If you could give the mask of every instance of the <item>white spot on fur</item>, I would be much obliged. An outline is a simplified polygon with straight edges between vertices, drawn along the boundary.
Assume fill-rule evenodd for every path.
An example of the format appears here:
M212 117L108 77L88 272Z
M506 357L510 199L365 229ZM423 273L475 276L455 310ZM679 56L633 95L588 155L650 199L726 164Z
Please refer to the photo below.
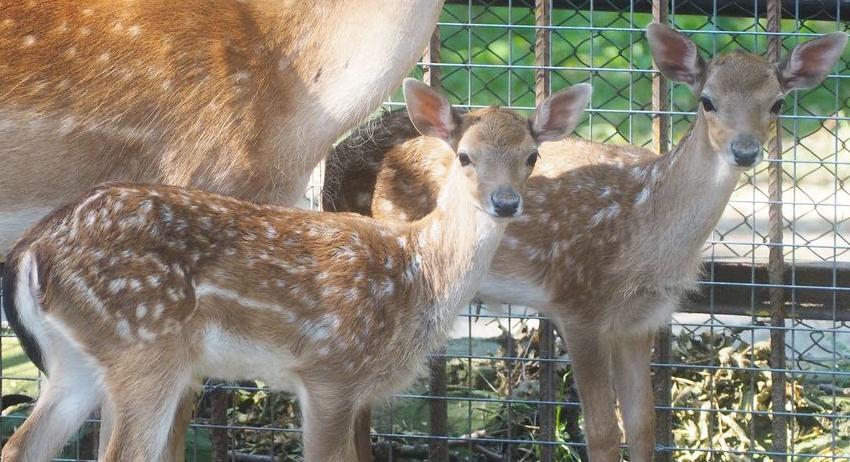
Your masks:
M147 306L144 304L138 304L136 308L135 314L137 319L141 319L145 317L147 313Z
M635 203L636 205L640 205L646 202L648 199L650 195L650 190L649 186L645 186L641 191L635 198Z
M137 334L139 338L145 342L151 342L156 338L156 334L149 330L144 327L139 327L137 330Z
M153 310L152 317L156 320L158 320L161 316L163 312L165 307L162 303L157 303L159 304L156 304Z
M127 340L131 338L130 325L126 319L120 319L116 325L118 335L123 339Z
M116 294L127 286L127 280L123 278L119 278L117 279L113 279L109 284L109 288L111 293Z
M26 37L25 35L23 42L25 47L28 47L33 45L36 41L36 37L33 35L27 35Z

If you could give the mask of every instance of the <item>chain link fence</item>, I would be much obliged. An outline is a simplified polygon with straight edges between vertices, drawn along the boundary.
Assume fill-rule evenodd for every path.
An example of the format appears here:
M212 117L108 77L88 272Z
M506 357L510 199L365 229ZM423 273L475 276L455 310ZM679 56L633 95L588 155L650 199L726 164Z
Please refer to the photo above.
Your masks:
M822 86L789 96L769 160L743 178L705 250L705 271L700 292L684 302L667 330L659 335L653 364L658 422L658 460L687 461L789 460L850 461L850 199L847 183L850 172L850 50ZM583 81L594 84L591 108L577 136L618 144L630 143L664 151L677 142L692 120L696 102L684 85L665 84L653 69L643 30L652 19L666 21L693 37L706 57L738 48L763 53L785 50L817 34L850 29L850 4L846 0L780 1L659 0L513 1L447 1L431 48L414 74L435 79L452 102L470 108L498 104L525 111L533 109L538 94ZM457 320L449 346L434 357L429 374L396 399L372 413L373 447L376 460L489 461L579 460L584 457L580 409L563 344L533 311L511 306L505 314L472 307ZM200 399L187 442L187 461L299 461L301 451L297 403L288 395L270 392L261 382L226 384L209 381ZM22 421L38 391L37 373L4 326L0 359L3 412L0 425L4 439ZM93 417L66 449L62 460L92 460L96 453L97 415ZM308 194L312 206L319 192L314 185ZM385 105L396 106L402 103L397 94Z

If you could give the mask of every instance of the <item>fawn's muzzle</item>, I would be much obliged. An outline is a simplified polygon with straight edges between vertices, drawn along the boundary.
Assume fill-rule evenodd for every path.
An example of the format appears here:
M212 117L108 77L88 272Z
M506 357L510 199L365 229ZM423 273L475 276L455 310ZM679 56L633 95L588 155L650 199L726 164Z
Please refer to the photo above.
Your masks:
M501 187L491 194L491 200L496 214L500 217L511 217L516 215L520 212L521 206L521 197L513 188Z
M762 154L762 145L754 136L748 135L742 135L734 138L730 144L730 149L734 157L736 164L741 167L749 167L759 162Z

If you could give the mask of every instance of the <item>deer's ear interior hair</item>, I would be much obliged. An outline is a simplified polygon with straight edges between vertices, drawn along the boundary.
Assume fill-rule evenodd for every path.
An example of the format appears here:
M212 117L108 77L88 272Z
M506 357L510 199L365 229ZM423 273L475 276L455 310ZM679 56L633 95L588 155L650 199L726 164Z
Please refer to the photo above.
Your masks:
M547 141L559 141L572 133L581 120L590 99L592 88L590 84L583 83L572 86L551 95L543 101L535 111L531 119L531 132L538 144Z
M687 84L692 90L696 88L700 82L706 66L705 61L699 53L697 45L689 38L677 31L665 25L653 22L647 28L646 34L656 66L665 77L673 81Z
M847 34L843 32L835 32L797 45L779 65L780 78L784 92L809 88L816 86L822 82L833 68L845 49L848 38Z
M404 80L403 91L409 116L414 126L421 134L438 138L453 146L452 136L457 126L456 118L451 106L447 99L429 86L415 79L409 78Z

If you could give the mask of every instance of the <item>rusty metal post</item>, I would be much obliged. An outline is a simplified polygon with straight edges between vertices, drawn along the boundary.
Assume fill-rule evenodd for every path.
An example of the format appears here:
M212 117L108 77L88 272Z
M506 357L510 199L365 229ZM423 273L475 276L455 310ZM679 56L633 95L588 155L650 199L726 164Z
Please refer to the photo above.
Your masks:
M652 137L654 150L660 154L666 153L669 149L670 116L663 113L669 110L670 105L669 100L669 95L668 82L660 73L656 73L653 77L652 90L652 107L654 114L652 124ZM664 24L668 23L669 4L667 0L653 0L653 19L657 22Z
M540 399L545 403L540 405L539 412L539 440L548 443L554 442L555 436L555 407L551 404L546 404L554 401L556 396L556 383L555 368L552 362L547 360L553 359L556 355L554 343L554 327L551 321L547 319L541 319L539 326L540 364L539 376L540 388ZM535 23L536 27L535 52L535 66L537 66L535 78L535 90L536 104L539 105L550 93L551 76L549 68L551 64L551 30L547 27L551 26L551 0L535 0ZM540 462L549 462L554 460L555 447L551 444L541 444L540 449Z
M216 381L212 383L212 389L209 394L211 415L210 419L213 426L210 432L212 462L228 462L228 433L226 427L228 423L227 418L227 410L229 402L229 394L227 390L220 388L225 382Z
M447 395L447 383L446 360L444 355L446 352L445 347L439 350L438 355L429 359L429 393L432 398L429 402L429 430L430 436L440 437L429 441L429 461L442 462L449 462L448 446L446 438L448 434L448 422L447 401L441 398ZM439 26L434 30L424 56L424 75L423 80L433 88L440 90L440 67L430 65L440 61L440 49L441 45Z
M771 450L778 454L773 456L774 462L787 461L787 416L775 413L785 411L786 401L785 390L786 386L785 329L785 294L783 289L785 268L783 248L782 177L783 171L781 137L781 125L778 120L771 135L768 154L769 196L770 200L769 211L769 241L771 245L769 252L768 271L770 284L769 295L771 311L771 329L770 338L771 350L770 357L771 377L772 428L772 445ZM780 33L782 0L767 0L767 31ZM782 50L781 37L777 35L770 35L767 44L769 59L780 62Z
M424 63L423 68L424 72L423 81L433 88L439 90L441 87L441 74L439 66L431 66L431 63L440 63L440 53L441 43L439 27L438 25L433 32L429 44L424 54L423 59Z
M656 404L661 408L656 411L655 435L657 444L667 448L671 447L673 442L672 429L672 414L669 409L671 405L672 373L668 366L671 362L672 356L672 333L666 328L656 333L653 361L664 366L656 368L653 377L653 388ZM670 95L667 81L659 72L653 76L652 93L652 108L654 112L652 124L652 139L654 150L660 154L665 154L669 151L670 141L670 116L664 113L670 109ZM669 22L669 0L653 0L652 11L654 20L665 25ZM671 451L659 451L655 460L662 462L672 462L673 458Z

